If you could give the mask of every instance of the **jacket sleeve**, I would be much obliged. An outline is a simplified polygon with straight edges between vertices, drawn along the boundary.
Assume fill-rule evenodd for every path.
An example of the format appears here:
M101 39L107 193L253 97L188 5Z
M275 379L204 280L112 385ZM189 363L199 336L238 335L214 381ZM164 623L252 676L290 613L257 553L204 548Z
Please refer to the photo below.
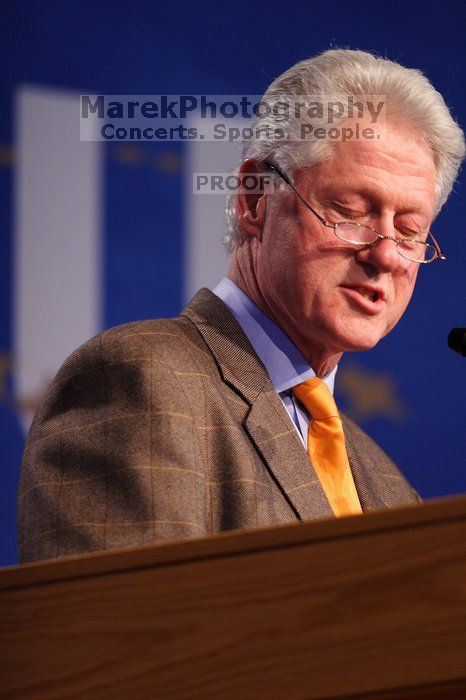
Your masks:
M195 436L193 410L185 398L180 378L170 365L170 356L141 334L107 332L93 339L73 353L59 371L31 426L23 458L19 488L17 517L20 561L37 560L203 535L205 531L205 478L199 446Z

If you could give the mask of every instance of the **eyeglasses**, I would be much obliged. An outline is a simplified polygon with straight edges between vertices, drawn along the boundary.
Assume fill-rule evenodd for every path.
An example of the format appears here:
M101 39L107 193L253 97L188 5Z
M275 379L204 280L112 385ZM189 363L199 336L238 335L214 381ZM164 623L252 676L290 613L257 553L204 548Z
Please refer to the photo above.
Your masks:
M431 237L433 245L424 241L407 238L397 238L381 234L371 227L354 222L343 221L336 223L330 223L311 206L296 189L288 177L268 161L263 163L271 170L280 176L285 183L291 188L301 201L318 219L324 226L332 228L336 237L355 246L370 247L376 244L379 240L386 239L394 241L399 255L410 261L420 263L430 263L437 259L444 261L446 257L430 230L427 235Z

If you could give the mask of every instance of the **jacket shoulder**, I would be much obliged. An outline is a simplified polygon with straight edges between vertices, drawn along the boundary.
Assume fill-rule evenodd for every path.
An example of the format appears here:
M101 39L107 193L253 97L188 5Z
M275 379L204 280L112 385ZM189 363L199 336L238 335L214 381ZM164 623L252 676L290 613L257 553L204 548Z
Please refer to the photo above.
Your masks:
M186 317L132 322L114 327L100 333L76 349L63 363L53 380L35 416L29 432L28 445L41 434L57 428L57 421L62 426L63 420L71 428L85 415L89 417L104 407L108 409L134 411L143 409L150 401L154 391L173 397L179 393L174 391L179 382L179 374L185 372L216 373L215 363L204 340L193 323Z
M213 362L207 346L195 326L188 318L180 316L175 318L137 321L124 324L105 330L78 347L65 361L59 370L54 381L61 381L70 375L76 376L82 372L88 372L90 368L97 365L103 367L121 362L134 363L146 360L148 356L156 356L158 363L167 365L167 369L177 369L181 366L195 362Z

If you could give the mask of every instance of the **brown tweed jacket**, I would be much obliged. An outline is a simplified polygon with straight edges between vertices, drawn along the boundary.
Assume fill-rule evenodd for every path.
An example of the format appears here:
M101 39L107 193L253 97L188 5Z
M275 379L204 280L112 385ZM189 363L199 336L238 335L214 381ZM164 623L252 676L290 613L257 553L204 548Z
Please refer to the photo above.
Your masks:
M227 529L263 527L301 520L333 517L332 511L294 427L263 366L237 322L222 301L203 288L178 318L130 323L102 333L74 352L61 368L33 422L24 453L18 500L19 549L21 561L44 559L79 553L206 535ZM368 436L342 415L351 467L364 511L419 502L419 497L396 467Z

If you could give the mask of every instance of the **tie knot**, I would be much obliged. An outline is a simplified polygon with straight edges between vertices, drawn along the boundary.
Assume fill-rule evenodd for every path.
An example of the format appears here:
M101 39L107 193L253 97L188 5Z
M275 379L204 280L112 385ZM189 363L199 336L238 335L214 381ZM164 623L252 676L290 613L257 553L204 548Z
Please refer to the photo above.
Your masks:
M338 417L338 410L332 394L324 381L316 377L314 377L292 388L293 393L306 408L313 419L320 420L332 417Z

